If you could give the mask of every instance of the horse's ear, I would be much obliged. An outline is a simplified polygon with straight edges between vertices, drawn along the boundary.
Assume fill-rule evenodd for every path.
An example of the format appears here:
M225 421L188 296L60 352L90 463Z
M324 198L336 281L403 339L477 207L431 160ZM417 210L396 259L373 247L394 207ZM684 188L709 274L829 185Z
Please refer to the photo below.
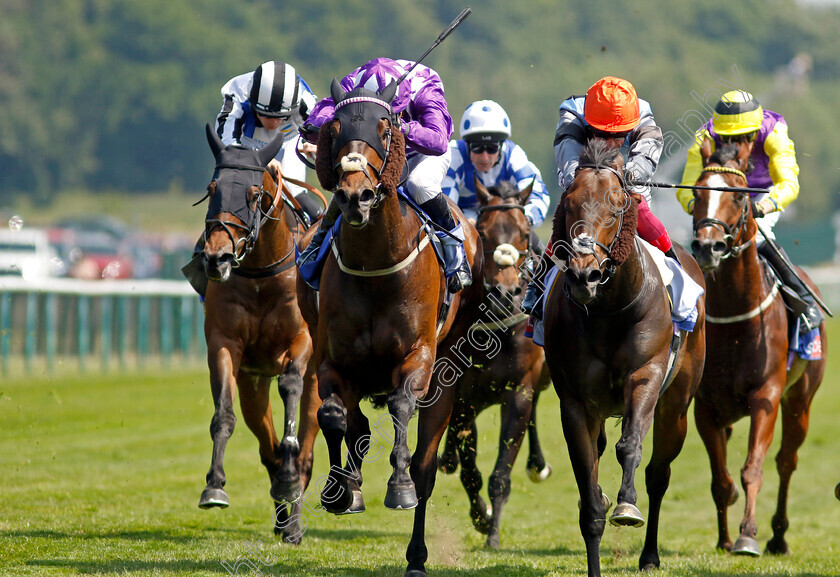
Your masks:
M536 176L534 176L529 184L526 188L519 192L518 198L521 205L526 205L529 199L533 189L534 183L535 185Z
M753 150L754 145L755 141L751 140L744 139L741 143L738 154L737 158L739 165L740 169L745 172L747 171L747 167L749 163L749 159Z
M214 156L217 161L222 150L225 148L219 136L212 127L210 123L206 123L206 135L208 143Z
M393 100L396 94L398 88L398 84L394 80L376 94L384 101L390 104Z
M474 177L474 186L476 193L477 198L481 206L486 206L489 204L491 197L490 193L480 180L476 174Z
M712 153L712 141L709 137L705 138L700 147L700 151L703 165L705 166L707 164L708 160Z
M336 104L345 98L346 93L341 86L339 80L336 78L334 78L331 84L330 88L330 92L334 102Z
M276 137L264 147L258 151L259 158L262 166L267 166L270 161L275 157L284 143L284 134L279 132Z

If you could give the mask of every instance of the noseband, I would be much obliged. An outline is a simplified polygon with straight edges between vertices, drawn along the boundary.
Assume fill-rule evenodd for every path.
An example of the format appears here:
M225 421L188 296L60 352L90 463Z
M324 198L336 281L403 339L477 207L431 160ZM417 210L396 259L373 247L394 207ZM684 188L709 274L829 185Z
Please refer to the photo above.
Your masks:
M530 247L530 240L531 226L530 222L526 218L527 226L526 235L528 239L528 248L524 251L517 250L519 258L526 258L525 262L518 269L518 277L521 283L529 279L523 273L523 268L528 268L526 265L535 263L538 255L533 252ZM477 222L485 212L499 211L517 210L525 214L525 208L523 205L514 203L503 203L505 204L488 205L479 208L477 212ZM492 255L498 249L484 249L484 255ZM485 279L484 284L486 289L492 288Z
M702 218L694 224L693 230L695 238L701 229L711 227L719 230L723 235L723 239L728 248L721 257L722 260L738 256L751 245L755 237L742 244L735 244L746 229L748 218L749 205L747 201L749 197L745 195L738 220L732 225L721 220L711 217ZM746 182L746 175L740 170L730 167L712 166L704 168L702 172L721 173L728 173L738 175Z

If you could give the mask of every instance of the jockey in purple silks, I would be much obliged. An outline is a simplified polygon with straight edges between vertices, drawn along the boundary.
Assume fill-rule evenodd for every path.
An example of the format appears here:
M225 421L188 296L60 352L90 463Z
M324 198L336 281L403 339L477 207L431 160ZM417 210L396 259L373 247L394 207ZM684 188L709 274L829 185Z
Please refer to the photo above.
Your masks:
M450 165L449 140L453 130L453 123L445 99L443 82L435 71L423 65L417 65L400 85L391 105L394 112L399 114L401 130L405 137L407 162L409 174L406 184L407 193L429 216L441 228L451 234L438 234L444 247L447 284L450 292L457 292L471 283L471 273L463 248L464 233L460 224L456 224L445 196L441 191L441 183ZM341 79L341 88L347 93L360 86L373 91L380 91L399 78L415 64L411 61L375 58ZM316 257L326 235L338 216L339 210L336 202L331 202L320 222L319 227L311 242L298 259L298 266L311 261ZM325 98L316 104L302 132L306 138L315 139L319 128L334 119L334 102L332 98Z

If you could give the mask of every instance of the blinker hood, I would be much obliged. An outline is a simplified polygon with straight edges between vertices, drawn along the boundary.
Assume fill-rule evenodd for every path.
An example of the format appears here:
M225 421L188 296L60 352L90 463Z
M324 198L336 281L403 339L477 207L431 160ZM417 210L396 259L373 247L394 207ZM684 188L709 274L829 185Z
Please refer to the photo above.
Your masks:
M333 144L332 154L335 159L339 151L349 142L358 140L364 142L374 149L380 158L384 161L387 155L377 129L379 120L385 118L391 121L394 115L391 105L397 90L397 83L391 83L380 91L376 92L362 87L358 87L349 92L344 92L337 79L334 79L331 88L331 94L335 103L335 112L334 117L340 121L340 132Z

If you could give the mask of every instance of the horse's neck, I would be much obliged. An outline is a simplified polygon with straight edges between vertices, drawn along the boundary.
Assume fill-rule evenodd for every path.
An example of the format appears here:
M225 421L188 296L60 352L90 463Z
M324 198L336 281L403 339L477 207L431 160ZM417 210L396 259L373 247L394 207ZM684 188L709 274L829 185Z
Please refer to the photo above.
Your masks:
M381 206L374 209L369 222L363 228L355 229L345 224L342 225L338 242L342 260L347 267L364 270L375 270L391 267L406 257L415 248L419 230L419 226L411 216L411 209L407 210L408 214L403 216L398 196L394 195L384 199Z
M752 242L740 255L731 257L721 262L717 270L707 276L707 307L713 316L720 316L728 314L739 314L758 305L769 289L765 284L765 277L763 267L759 258L756 243Z
M612 278L603 285L601 293L602 297L600 300L605 311L612 311L619 310L631 304L643 289L646 281L646 275L650 274L641 254L639 244L634 241L634 247L624 262L618 266Z

